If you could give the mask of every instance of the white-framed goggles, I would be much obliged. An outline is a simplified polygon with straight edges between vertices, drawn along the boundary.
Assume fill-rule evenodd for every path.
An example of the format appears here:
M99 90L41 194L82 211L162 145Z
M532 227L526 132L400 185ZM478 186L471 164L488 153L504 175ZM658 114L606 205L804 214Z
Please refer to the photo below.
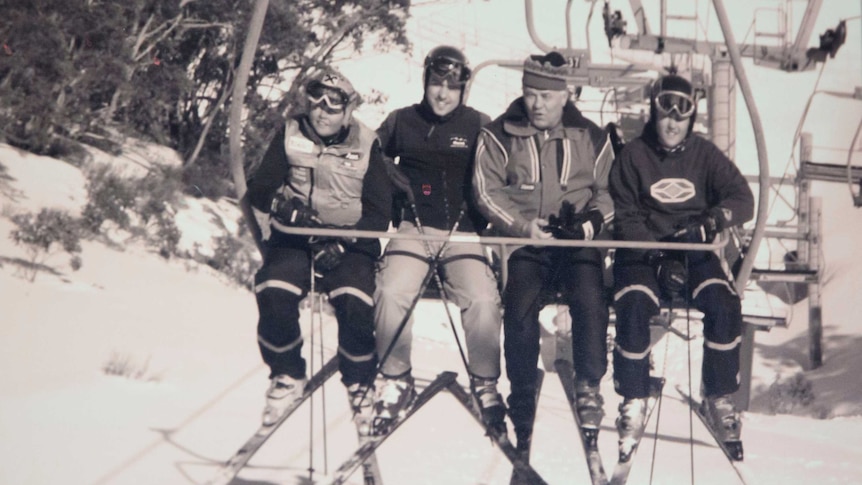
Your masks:
M313 107L321 107L326 111L330 113L337 113L343 111L349 103L349 96L341 90L333 87L327 86L320 82L311 82L306 89L306 93L309 101Z
M696 99L689 94L678 91L661 91L655 97L655 104L656 108L661 114L682 119L686 119L693 115L696 107ZM673 114L676 110L676 115Z

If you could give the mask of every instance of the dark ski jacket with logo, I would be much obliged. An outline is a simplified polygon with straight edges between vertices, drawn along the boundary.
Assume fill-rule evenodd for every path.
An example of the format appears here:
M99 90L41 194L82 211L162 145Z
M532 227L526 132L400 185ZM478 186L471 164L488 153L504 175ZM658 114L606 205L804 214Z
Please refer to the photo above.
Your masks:
M455 223L463 205L466 211L459 221L458 231L479 232L488 224L474 204L471 197L472 189L471 180L474 148L477 136L482 126L491 120L488 116L472 108L462 105L443 117L437 116L424 99L421 103L396 110L389 114L377 131L384 155L392 159L399 158L398 166L409 179L416 202L419 220L421 225L449 231ZM409 207L396 208L395 220L413 221L414 216Z
M308 206L316 210L323 224L360 230L383 231L388 230L391 193L383 158L374 131L355 120L332 137L322 139L314 132L306 116L300 115L289 120L273 139L260 165L248 180L248 199L255 209L268 215L274 195L280 191L287 199L298 197ZM375 256L380 254L378 239L360 239L357 245L362 247L363 251ZM278 222L271 220L272 229L278 230Z
M609 184L615 207L614 239L634 241L658 241L670 235L691 216L699 215L708 209L718 207L723 211L728 227L742 224L751 219L754 211L754 198L748 183L735 164L730 160L711 142L692 133L678 147L669 151L660 147L655 132L655 127L648 124L643 134L626 145L611 170ZM643 254L635 250L634 255Z

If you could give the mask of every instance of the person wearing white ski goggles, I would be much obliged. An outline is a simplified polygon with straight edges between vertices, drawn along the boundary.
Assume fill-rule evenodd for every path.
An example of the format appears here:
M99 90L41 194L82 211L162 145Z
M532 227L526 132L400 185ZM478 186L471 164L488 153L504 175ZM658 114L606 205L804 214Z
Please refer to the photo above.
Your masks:
M660 114L671 117L678 120L682 120L691 117L695 110L697 101L687 94L677 91L660 91L655 98L655 105Z
M319 82L311 82L307 89L307 96L312 108L320 107L328 113L335 114L344 111L349 101L349 96L341 90L327 86Z

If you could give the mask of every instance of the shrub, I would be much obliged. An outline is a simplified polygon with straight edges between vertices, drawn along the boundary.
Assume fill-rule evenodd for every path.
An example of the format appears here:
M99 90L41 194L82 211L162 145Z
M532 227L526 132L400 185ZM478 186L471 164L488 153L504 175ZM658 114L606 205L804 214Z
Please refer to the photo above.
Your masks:
M824 417L824 411L813 407L816 399L813 389L813 384L805 376L801 371L792 377L783 381L777 375L774 382L770 386L768 392L770 411L775 414L794 414L798 413L813 414L818 417Z
M226 275L234 282L241 286L249 289L253 288L254 275L259 264L255 257L257 249L240 239L231 235L223 235L215 238L214 255L206 261L209 266Z
M133 183L113 172L110 167L100 166L88 172L87 179L88 200L82 212L82 222L85 228L94 234L98 233L103 223L111 220L123 229L128 229L130 225L130 219L127 210L135 206L135 189Z
M140 380L146 382L155 382L161 380L161 376L151 372L149 368L150 357L141 362L128 355L112 352L108 360L102 366L102 371L107 375L117 376L135 380Z
M74 271L81 267L81 258L76 254L81 253L79 221L67 213L57 209L44 208L35 216L31 213L19 214L12 217L13 222L18 227L10 232L10 237L16 245L24 246L27 250L30 266L25 272L30 282L34 281L39 268L46 259L60 247L72 256L70 263Z

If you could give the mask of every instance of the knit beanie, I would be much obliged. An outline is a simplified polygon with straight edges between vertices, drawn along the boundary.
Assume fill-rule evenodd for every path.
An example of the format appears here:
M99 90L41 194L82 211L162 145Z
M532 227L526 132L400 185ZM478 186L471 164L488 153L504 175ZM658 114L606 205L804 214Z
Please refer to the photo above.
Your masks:
M540 90L546 90L561 91L567 89L566 77L570 70L569 64L563 56L557 52L550 52L544 55L533 55L524 60L522 86Z

